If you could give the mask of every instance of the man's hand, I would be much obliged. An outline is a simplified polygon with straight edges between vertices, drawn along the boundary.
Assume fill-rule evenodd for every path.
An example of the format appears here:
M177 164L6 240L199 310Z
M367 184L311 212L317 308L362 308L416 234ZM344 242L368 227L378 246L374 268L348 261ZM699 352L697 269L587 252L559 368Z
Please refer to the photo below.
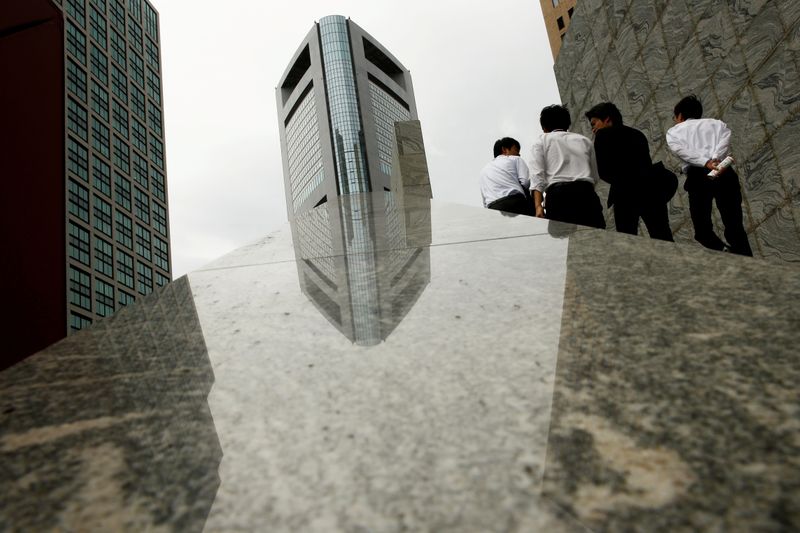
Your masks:
M542 206L537 206L536 209L536 217L539 218L545 218L545 214L544 210Z
M711 159L706 162L705 167L709 170L716 170L717 167L720 162L720 160L716 159Z

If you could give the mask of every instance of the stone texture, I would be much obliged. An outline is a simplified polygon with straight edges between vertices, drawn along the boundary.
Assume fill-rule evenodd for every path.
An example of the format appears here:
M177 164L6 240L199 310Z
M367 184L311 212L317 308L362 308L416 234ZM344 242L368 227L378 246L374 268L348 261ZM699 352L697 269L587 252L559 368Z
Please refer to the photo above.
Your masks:
M653 151L673 169L680 167L679 162L663 148L663 135L673 125L672 108L682 96L694 92L704 104L704 115L724 120L732 128L732 150L748 182L742 183L748 232L766 222L800 190L800 157L795 145L800 133L797 123L800 112L800 6L799 2L756 0L660 0L654 1L606 1L604 14L594 10L577 10L568 34L577 27L576 46L565 45L556 64L556 73L569 73L569 77L556 76L563 100L577 117L605 93L620 109L627 122L645 131ZM670 204L671 225L679 232L692 233L685 192ZM783 217L764 226L771 228L770 239L752 236L755 243L776 241L775 233L789 218ZM796 261L791 253L769 253L769 259ZM607 51L586 52L583 46L608 47ZM595 75L595 60L603 57L600 77ZM605 26L611 27L613 39L605 45ZM788 238L794 238L794 228L786 226Z

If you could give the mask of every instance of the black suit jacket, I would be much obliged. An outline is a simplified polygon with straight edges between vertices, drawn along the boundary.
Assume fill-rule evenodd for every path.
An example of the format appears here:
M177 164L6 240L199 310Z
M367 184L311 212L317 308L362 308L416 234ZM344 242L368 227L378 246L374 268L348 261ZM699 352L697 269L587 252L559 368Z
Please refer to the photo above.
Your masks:
M594 144L600 179L607 182L611 185L608 201L608 207L613 206L614 202L643 200L642 196L650 193L652 189L652 162L647 139L642 132L632 127L622 125L604 128L596 131Z

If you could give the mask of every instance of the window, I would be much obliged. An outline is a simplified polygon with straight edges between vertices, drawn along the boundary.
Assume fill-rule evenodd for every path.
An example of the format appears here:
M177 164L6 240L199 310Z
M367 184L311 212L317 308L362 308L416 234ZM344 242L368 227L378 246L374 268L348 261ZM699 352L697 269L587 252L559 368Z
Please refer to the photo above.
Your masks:
M148 189L148 180L147 173L148 169L146 160L134 151L132 155L132 174L134 181L146 190Z
M131 52L130 57L130 71L132 80L144 89L144 63L142 59L139 55L134 52Z
M89 232L81 226L70 221L69 224L69 256L74 259L88 266L90 265L90 258L89 254L90 244L90 240Z
M153 291L153 273L152 268L138 261L137 262L137 278L138 280L137 289L139 293L145 295Z
M92 110L107 123L109 120L109 103L107 91L92 79L91 84L91 102Z
M113 248L111 244L100 238L95 238L95 270L111 278L113 277Z
M165 185L164 179L163 175L159 172L152 166L150 169L150 176L152 184L152 189L154 196L163 202L166 202Z
M155 258L154 259L155 265L166 272L169 272L169 255L167 242L156 236L154 238L153 250Z
M67 20L66 23L66 33L67 49L81 64L86 65L86 37L71 21Z
M132 112L142 120L145 120L145 94L134 86L132 84L130 87L131 104L131 108Z
M90 6L89 10L90 24L90 34L93 40L105 50L107 46L106 40L107 38L107 29L105 17L95 7Z
M126 46L124 38L119 33L111 28L110 33L111 55L112 59L118 63L123 69L127 69L126 54Z
M67 108L67 123L68 129L85 141L88 140L87 133L87 111L74 100L72 98L68 98Z
M92 4L98 8L101 13L105 13L106 11L106 0L90 0Z
M155 71L159 71L159 52L156 43L151 40L147 39L146 42L146 54L148 65L152 67Z
M103 52L93 44L91 46L91 73L104 85L108 85L108 65L107 58Z
M565 27L563 17L558 17L557 20L558 29L562 31Z
M159 108L151 102L148 102L148 121L150 126L158 135L162 135L162 125L161 112Z
M126 173L130 173L129 158L129 148L125 142L120 139L114 134L113 139L114 154L113 161L115 166L119 169Z
M163 170L164 166L163 155L163 143L158 139L154 136L151 136L150 141L150 160L161 169Z
M128 22L129 36L129 40L132 47L141 54L143 53L143 43L142 30L140 25L132 19L129 19Z
M85 103L87 100L87 77L85 71L72 60L67 60L67 85L69 90L77 97Z
M133 249L132 232L132 220L130 217L119 211L115 211L116 224L117 230L117 236L116 238L117 242L131 250Z
M98 230L110 237L112 236L112 208L110 204L96 195L94 197L94 227Z
M128 137L128 121L129 119L127 110L115 100L112 98L112 125L115 130L127 139Z
M141 13L141 0L129 0L128 4L129 14L137 20L141 21L142 14Z
M73 333L89 326L93 323L91 319L74 312L70 312L70 328Z
M574 8L569 8L568 11L568 17L571 18L572 18L574 10Z
M69 266L70 286L70 302L84 309L91 311L91 292L90 275L74 267Z
M559 0L552 0L553 7L557 7L559 4Z
M147 154L147 136L146 127L134 118L131 123L131 136L132 144L143 153Z
M111 196L110 166L98 157L93 156L92 163L92 171L94 179L94 187L105 195L110 198Z
M71 179L68 182L69 213L88 223L89 221L89 191Z
M85 9L84 0L66 0L65 5L67 13L73 17L80 25L80 26L85 27Z
M92 117L92 145L94 149L106 157L110 159L110 151L109 130L107 126L106 126L95 117Z
M145 1L144 7L145 21L145 28L147 32L154 40L158 41L158 21L157 14L153 8Z
M156 284L158 287L162 287L170 282L170 278L157 271L155 272L156 278Z
M71 137L68 137L67 143L68 161L68 170L85 181L88 181L88 150L80 143L75 140Z
M127 76L113 64L111 66L111 79L112 93L120 99L123 103L127 104L128 101L127 96Z
M134 288L134 282L133 257L132 257L124 252L118 250L117 255L117 273L119 282L124 285L132 289Z
M136 224L136 237L135 242L137 255L149 261L152 259L151 250L151 232L138 224Z
M135 296L127 293L119 289L119 304L123 306L127 306L135 302Z
M118 173L115 173L115 203L129 211L131 210L131 185L130 181Z
M134 209L136 218L148 225L150 221L149 204L149 199L148 195L137 187L134 192Z
M152 201L153 227L157 232L166 237L167 235L167 218L166 209L156 202Z
M161 103L160 90L160 81L158 75L150 69L147 69L147 74L148 82L147 93L155 102L159 104Z
M115 300L114 299L114 289L113 285L107 283L97 278L95 282L96 308L96 313L103 317L109 316L114 313Z
M120 3L120 0L110 0L109 3L110 19L112 23L121 33L125 34L125 12L124 5Z

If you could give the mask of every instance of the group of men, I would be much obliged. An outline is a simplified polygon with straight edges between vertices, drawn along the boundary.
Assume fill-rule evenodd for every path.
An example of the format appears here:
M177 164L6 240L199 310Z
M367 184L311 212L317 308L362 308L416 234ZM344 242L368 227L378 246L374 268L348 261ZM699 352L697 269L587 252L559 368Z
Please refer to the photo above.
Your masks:
M484 206L491 209L600 228L606 228L602 205L595 189L599 178L610 184L608 207L613 208L615 225L618 232L637 235L640 218L644 223L651 238L673 241L668 215L668 198L658 177L659 171L652 162L647 139L641 131L625 125L619 109L611 102L596 104L585 114L594 135L594 141L582 135L568 131L571 124L570 112L560 104L543 108L539 117L543 133L534 144L527 162L520 157L520 142L508 137L498 140L494 147L494 159L482 170L480 184ZM670 150L682 160L686 181L684 187L689 196L690 215L694 226L696 240L707 248L753 256L743 224L742 199L738 176L732 166L720 165L730 153L731 131L723 121L702 117L702 104L696 96L690 95L680 100L674 107L675 125L667 131L666 138ZM712 204L714 200L722 219L726 243L713 231Z

